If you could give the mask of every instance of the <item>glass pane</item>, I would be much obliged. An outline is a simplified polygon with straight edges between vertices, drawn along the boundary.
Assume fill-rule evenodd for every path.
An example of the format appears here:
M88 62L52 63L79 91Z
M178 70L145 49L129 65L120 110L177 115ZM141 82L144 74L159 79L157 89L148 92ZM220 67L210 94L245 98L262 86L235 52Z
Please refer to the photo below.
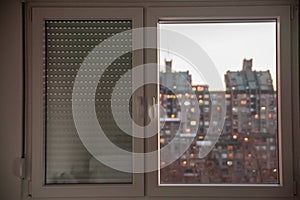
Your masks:
M279 184L278 132L277 115L278 117L277 102L276 45L276 21L238 22L223 22L162 22L158 24L160 32L159 38L160 88L160 103L161 107L160 116L160 148L167 147L172 155L176 155L176 160L168 165L167 158L161 154L159 180L160 185L177 184ZM198 58L197 64L191 60L193 56ZM184 147L188 144L188 149Z
M127 53L119 57L115 60L106 68L104 62L117 55L125 48L131 48L131 33L127 32L122 37L122 41L118 40L111 40L112 45L105 46L105 50L101 51L95 48L98 45L103 41L121 32L130 30L132 27L132 22L127 20L46 20L45 25L45 62L46 66L44 83L45 105L45 152L46 156L45 165L46 170L45 179L45 184L82 183L132 183L132 174L118 171L104 165L92 156L83 144L76 129L72 112L72 101L78 101L82 102L82 118L76 123L84 123L88 120L93 117L93 113L87 113L84 102L92 101L94 103L97 119L101 127L109 139L118 146L128 151L132 150L132 141L131 137L120 130L113 119L111 108L111 94L118 79L132 67L132 57L131 53ZM75 79L78 74L81 65L85 66L84 75L80 75L79 80L82 92L77 99L72 99L73 90ZM97 79L95 97L91 99L88 92L95 78L100 71L103 74ZM124 85L124 92L131 90L131 77ZM106 152L101 152L105 156L110 156L110 152L108 148ZM128 124L130 130L131 124Z

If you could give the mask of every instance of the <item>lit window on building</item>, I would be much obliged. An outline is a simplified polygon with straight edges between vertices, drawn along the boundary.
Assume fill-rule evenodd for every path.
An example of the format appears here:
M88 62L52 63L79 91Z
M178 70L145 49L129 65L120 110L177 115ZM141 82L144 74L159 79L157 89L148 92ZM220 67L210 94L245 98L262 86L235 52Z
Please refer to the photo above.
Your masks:
M242 105L246 105L247 104L247 100L241 100L240 103Z

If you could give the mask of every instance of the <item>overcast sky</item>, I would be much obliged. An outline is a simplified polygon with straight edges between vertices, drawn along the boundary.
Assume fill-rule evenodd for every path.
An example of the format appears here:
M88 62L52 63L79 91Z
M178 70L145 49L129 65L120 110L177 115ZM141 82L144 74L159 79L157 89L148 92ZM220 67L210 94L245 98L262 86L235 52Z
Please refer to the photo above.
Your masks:
M223 88L214 88L210 87L210 90L224 90L225 86L224 81L224 75L227 70L236 71L242 69L242 62L244 58L253 59L253 70L270 70L274 85L274 89L276 89L276 22L255 22L253 23L201 23L179 24L160 24L159 28L175 31L193 40L206 52L213 62L217 69L222 79L223 84ZM173 59L173 70L180 71L184 71L189 70L192 75L193 85L198 84L205 84L204 80L197 76L196 71L183 59L172 54L172 46L175 42L178 43L185 41L175 41L171 37L167 37L161 34L159 39L166 42L160 42L161 48L169 50L165 52L160 51L160 64L164 64L164 59Z

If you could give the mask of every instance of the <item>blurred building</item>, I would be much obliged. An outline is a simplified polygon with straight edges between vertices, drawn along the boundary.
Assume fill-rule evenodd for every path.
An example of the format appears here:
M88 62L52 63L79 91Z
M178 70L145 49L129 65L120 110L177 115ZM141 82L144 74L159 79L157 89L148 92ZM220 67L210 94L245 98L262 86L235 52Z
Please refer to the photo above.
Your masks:
M235 147L243 150L239 151L244 155L236 155L237 158L241 157L242 159L237 159L233 161L235 165L241 164L240 170L244 170L239 174L244 174L245 181L252 183L262 183L277 182L278 161L277 142L277 106L276 93L274 89L271 75L269 71L258 71L252 70L252 59L248 60L244 59L243 63L243 67L241 71L227 71L225 77L226 91L228 95L229 103L227 108L228 121L231 125L231 129L226 133L232 134L232 137L242 145Z
M244 60L242 71L227 71L225 77L226 91L209 91L209 85L195 85L191 86L192 78L188 71L184 72L172 71L172 61L166 61L166 69L160 72L160 104L164 107L166 112L160 115L161 119L160 144L164 146L174 139L175 144L171 148L172 153L179 156L182 146L187 143L192 144L177 161L161 170L161 183L278 183L277 125L276 94L273 87L270 71L252 71L252 60ZM199 150L202 146L209 145L214 135L221 134L213 150L204 158L199 158ZM161 166L165 165L162 157ZM181 137L174 137L177 133ZM194 111L199 108L198 112Z

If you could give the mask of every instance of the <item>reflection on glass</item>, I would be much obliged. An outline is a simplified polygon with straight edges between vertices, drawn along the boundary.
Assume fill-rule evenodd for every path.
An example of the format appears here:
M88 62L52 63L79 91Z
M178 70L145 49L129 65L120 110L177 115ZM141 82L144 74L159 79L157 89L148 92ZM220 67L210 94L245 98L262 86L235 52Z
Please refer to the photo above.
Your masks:
M74 123L72 112L72 94L75 78L80 66L88 55L96 46L104 40L118 33L132 29L132 22L127 20L48 20L45 24L45 61L46 59L44 93L45 91L45 153L46 157L45 164L45 184L95 183L132 183L132 174L118 171L106 166L94 158L86 149L83 145L77 133ZM104 71L103 66L103 59L113 56L121 50L120 45L127 48L131 46L131 34L124 36L124 40L108 47L106 52L93 52L95 56L89 57L88 69L85 76L81 78L81 87L88 87L91 85L89 77L93 77L98 72L102 70L103 74L99 79L95 99L89 99L88 95L83 92L77 101L94 101L98 121L106 135L113 143L126 150L131 152L132 144L131 137L121 131L114 122L111 110L111 94L116 83L122 74L126 73L131 67L131 54L125 54L117 59ZM131 88L131 82L130 80L122 86ZM110 155L109 148L106 152L102 152L105 157ZM87 114L83 104L82 111L87 117ZM83 119L77 123L82 123L87 119Z
M158 28L176 31L190 38L202 48L213 61L218 72L215 76L224 82L223 88L213 88L207 82L197 75L195 68L176 54L172 54L172 44L181 42L161 34L159 43L161 48L167 51L159 51L160 59L160 103L164 110L160 115L161 122L160 133L160 148L164 147L174 139L174 134L180 133L180 138L176 137L175 146L172 146L171 153L178 156L177 160L166 167L163 157L159 160L161 168L159 175L160 184L279 184L278 134L277 121L276 56L276 21L269 22L221 23L160 23ZM219 123L224 108L226 112L224 126L218 130L222 133L210 153L203 158L199 157L199 148L212 144L206 137L207 132ZM185 82L189 83L192 87L193 95L197 97L198 105L189 104L190 94L184 86ZM179 155L180 149L187 142L192 143L183 155ZM194 116L196 106L200 111L200 116ZM179 76L184 77L185 81L179 80ZM225 107L221 105L225 100ZM196 51L190 48L190 52Z

